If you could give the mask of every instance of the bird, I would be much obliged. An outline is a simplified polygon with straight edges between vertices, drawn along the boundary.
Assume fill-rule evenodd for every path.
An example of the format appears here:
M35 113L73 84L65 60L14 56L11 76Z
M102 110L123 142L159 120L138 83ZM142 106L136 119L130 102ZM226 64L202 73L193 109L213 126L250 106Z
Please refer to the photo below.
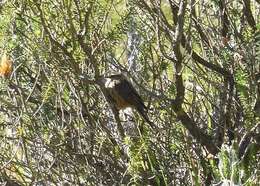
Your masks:
M6 78L10 76L12 72L13 66L13 61L5 54L3 54L1 59L0 68L0 74L1 76Z
M117 74L114 74L103 78L102 82L103 81L105 89L109 98L114 105L118 111L129 107L132 108L136 109L137 111L152 128L156 127L155 126L153 122L151 122L147 114L148 109L145 105L144 102L141 97L131 83L127 80L126 76L121 73Z

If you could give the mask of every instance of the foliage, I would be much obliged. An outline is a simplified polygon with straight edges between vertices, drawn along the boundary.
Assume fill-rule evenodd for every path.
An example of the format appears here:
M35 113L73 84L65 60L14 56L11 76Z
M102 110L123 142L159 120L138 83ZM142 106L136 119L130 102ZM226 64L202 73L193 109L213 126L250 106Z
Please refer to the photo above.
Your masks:
M8 78L0 78L0 184L15 185L102 185L203 185L218 184L256 185L260 182L259 178L260 162L259 155L260 139L259 116L257 112L257 104L260 100L259 15L260 5L258 0L252 1L216 1L132 0L126 1L106 0L52 0L11 0L0 2L0 51L10 55L14 63L12 75ZM100 77L109 75L120 71L127 75L147 105L149 118L156 125L155 129L150 128L133 108L119 112L119 121L117 113L105 98L102 86L98 81Z

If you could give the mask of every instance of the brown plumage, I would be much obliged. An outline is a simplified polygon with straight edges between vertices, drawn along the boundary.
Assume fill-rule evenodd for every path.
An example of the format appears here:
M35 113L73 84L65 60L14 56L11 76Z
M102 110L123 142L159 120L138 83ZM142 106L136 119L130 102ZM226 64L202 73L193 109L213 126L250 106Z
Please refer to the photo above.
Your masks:
M123 74L115 74L117 75L112 75L108 77L104 78L105 88L110 98L117 109L120 110L129 107L136 109L139 113L152 128L154 128L154 124L149 120L147 113L147 108L144 104L143 100L132 85Z

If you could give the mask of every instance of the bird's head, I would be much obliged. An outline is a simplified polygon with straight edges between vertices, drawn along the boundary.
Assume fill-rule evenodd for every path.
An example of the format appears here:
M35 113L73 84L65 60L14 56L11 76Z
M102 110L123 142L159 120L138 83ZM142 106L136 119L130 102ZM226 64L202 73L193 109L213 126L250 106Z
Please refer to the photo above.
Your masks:
M99 77L97 80L98 83L101 84L105 85L106 88L112 88L117 84L124 80L127 80L126 76L121 73L115 73L117 74L113 74L108 76L104 76L104 75Z
M113 74L109 76L108 76L105 78L109 78L113 80L123 80L127 79L126 76L121 73L116 73L118 74Z

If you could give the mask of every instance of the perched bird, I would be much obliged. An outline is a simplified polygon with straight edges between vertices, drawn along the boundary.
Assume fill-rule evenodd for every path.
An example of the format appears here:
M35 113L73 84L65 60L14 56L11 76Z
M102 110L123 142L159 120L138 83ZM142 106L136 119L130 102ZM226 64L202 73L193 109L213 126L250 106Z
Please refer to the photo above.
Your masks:
M12 60L9 58L8 57L6 54L4 54L1 59L0 68L0 75L3 77L8 77L10 76L12 72L13 64Z
M126 108L129 107L136 109L138 112L153 129L154 127L154 123L149 120L147 113L147 108L144 104L143 100L132 85L123 74L115 74L117 75L113 75L106 77L104 77L102 81L103 81L105 88L106 91L109 97L109 98L116 108L116 109L121 110Z

